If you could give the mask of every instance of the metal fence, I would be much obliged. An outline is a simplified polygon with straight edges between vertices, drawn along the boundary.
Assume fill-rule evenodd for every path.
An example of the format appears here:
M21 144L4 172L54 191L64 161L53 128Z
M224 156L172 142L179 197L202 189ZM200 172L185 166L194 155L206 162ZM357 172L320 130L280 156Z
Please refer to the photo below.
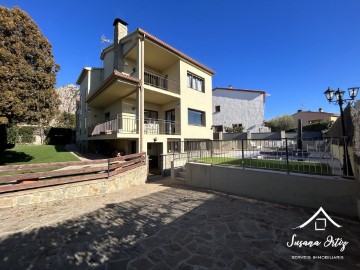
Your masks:
M209 141L181 141L181 152L173 152L163 156L163 169L169 169L172 160L175 167L180 167L191 161L212 164L231 166L237 166L245 168L255 168L291 172L326 175L344 175L346 171L342 163L347 161L343 157L344 151L347 141L343 136L338 138L309 138L295 139L261 140L252 139L248 140L229 140L223 141L219 140Z

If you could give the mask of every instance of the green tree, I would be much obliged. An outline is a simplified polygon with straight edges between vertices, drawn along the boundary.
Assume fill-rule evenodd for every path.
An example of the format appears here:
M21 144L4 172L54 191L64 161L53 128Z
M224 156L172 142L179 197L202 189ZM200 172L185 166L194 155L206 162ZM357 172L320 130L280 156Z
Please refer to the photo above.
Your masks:
M307 125L303 127L303 131L326 131L330 129L334 122L330 120L326 120L328 121L322 121L318 123L315 123Z
M234 124L233 127L225 127L225 131L229 133L242 133L244 131L244 127L242 125L238 124Z
M75 114L67 113L68 112L63 112L57 116L56 119L56 123L55 125L56 127L67 128L75 129L76 122L76 118Z
M265 122L265 126L270 128L272 132L274 132L291 129L296 127L296 126L295 122L292 116L286 114L282 116L277 116L268 121Z
M0 6L0 110L0 119L3 124L10 123L25 122L31 124L37 124L41 126L48 124L56 113L59 103L54 87L56 80L56 73L59 69L58 65L54 64L51 45L47 39L43 36L37 25L29 16L29 15L17 7L11 9Z

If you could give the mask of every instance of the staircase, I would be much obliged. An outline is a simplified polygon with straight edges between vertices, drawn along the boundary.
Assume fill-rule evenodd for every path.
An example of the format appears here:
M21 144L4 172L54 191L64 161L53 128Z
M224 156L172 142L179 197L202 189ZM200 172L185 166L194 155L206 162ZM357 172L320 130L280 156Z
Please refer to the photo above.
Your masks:
M176 184L181 184L185 185L186 183L186 171L185 166L181 167L180 170L176 171L175 172L175 178L171 181Z

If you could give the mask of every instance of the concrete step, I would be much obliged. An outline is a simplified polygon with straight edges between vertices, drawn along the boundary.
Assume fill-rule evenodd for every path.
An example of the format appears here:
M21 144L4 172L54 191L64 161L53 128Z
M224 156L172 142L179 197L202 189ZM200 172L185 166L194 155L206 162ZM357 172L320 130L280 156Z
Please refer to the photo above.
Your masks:
M181 178L177 177L175 179L171 179L171 183L176 184L180 184L185 185L186 183L186 179Z

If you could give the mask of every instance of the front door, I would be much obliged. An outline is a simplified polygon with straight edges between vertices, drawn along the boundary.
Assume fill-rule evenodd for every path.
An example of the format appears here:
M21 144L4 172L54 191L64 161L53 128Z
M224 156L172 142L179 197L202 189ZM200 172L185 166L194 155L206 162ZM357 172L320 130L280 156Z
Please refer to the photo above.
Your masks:
M168 134L175 134L175 109L171 109L173 110L166 111L165 114L165 133Z
M161 167L162 163L161 156L163 149L163 144L154 142L155 143L147 143L147 154L149 158L149 173L152 174L161 174Z

